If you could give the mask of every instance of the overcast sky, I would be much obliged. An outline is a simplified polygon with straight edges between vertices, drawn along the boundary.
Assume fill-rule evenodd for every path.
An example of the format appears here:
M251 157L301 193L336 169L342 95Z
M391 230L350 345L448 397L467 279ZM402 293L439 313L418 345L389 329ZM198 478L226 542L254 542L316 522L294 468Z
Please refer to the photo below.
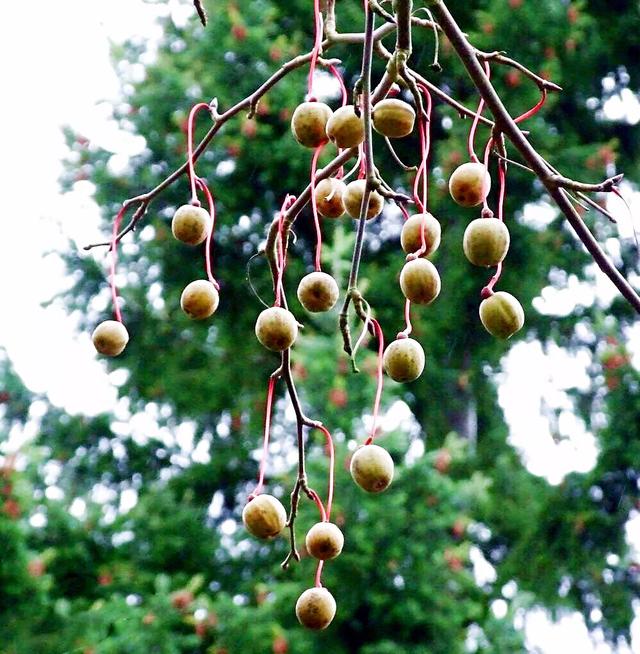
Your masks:
M191 9L190 1L170 0L164 5L147 5L141 0L37 0L6 3L0 23L0 59L3 63L4 99L0 106L3 154L0 165L3 193L3 233L0 242L0 345L6 348L19 374L32 391L47 393L51 401L71 412L95 413L114 408L117 394L91 344L89 334L76 332L74 319L55 306L44 310L40 305L65 287L64 269L55 251L64 249L69 238L80 246L103 236L98 231L98 210L91 199L91 183L78 183L74 193L61 195L57 182L65 149L60 127L67 123L96 142L126 154L134 145L113 130L104 101L118 97L118 84L110 62L109 44L135 34L151 39L159 37L152 18L159 11L172 11L181 21ZM597 455L595 439L567 413L565 429L573 436L557 445L540 413L541 392L556 394L562 403L562 389L575 381L550 368L539 345L517 346L507 366L512 373L499 398L507 413L517 411L521 422L511 415L513 444L524 450L529 469L557 484L569 470L588 470ZM527 632L532 650L549 654L603 654L611 649L590 639L580 615L569 615L553 628L542 611L527 618ZM534 382L540 393L521 394L521 388ZM559 370L580 370L579 362L564 362ZM640 645L631 651L640 653Z

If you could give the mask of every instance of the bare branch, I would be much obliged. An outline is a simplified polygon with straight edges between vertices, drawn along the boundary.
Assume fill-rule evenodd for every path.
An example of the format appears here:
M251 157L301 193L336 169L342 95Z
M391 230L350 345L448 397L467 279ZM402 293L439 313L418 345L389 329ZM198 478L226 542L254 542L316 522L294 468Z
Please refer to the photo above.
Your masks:
M206 27L208 18L206 10L202 4L201 0L193 0L193 3L202 24L202 25Z

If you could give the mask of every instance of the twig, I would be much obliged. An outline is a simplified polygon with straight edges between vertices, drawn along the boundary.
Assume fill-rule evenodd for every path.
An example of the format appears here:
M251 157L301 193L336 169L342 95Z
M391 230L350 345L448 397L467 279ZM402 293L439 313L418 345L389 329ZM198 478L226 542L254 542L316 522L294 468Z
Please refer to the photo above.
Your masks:
M579 238L600 268L609 278L636 311L640 314L640 297L629 283L610 261L569 200L563 193L563 189L549 172L549 168L544 160L527 140L510 115L490 82L486 76L474 49L469 43L446 6L443 0L431 0L430 5L438 21L468 72L480 94L484 99L499 128L509 139L527 162L543 184L571 225Z
M506 56L504 52L499 51L489 52L484 52L476 50L477 57L485 61L490 61L512 67L520 71L527 77L536 83L541 90L552 91L561 92L563 88L554 83L539 76L519 62Z
M206 10L202 4L201 0L193 0L193 3L202 24L202 25L206 27L208 18Z

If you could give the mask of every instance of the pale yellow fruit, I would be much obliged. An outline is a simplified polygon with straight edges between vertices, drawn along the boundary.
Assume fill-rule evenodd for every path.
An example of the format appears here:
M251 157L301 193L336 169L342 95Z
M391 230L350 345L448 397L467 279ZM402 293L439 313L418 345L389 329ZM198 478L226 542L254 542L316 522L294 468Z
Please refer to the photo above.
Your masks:
M374 444L369 444L361 447L356 451L351 459L350 468L351 476L358 485L366 491L372 493L378 493L383 491L391 484L394 474L394 464L392 459L388 452L383 448Z
M190 245L197 245L205 241L209 232L211 221L210 213L203 208L187 204L178 208L173 217L172 222L172 232L175 238L180 241Z
M329 310L334 307L338 299L339 293L338 286L334 278L323 272L317 271L309 274L302 278L297 289L297 297L304 308L311 312L324 312Z
M191 318L199 320L210 317L217 309L219 302L219 294L214 284L207 280L200 279L192 282L187 285L182 292L180 301L182 310Z
M509 338L523 327L525 318L522 306L518 300L512 295L503 291L498 291L481 302L479 310L480 319L486 330L495 337L505 340Z
M406 136L412 132L415 119L415 110L407 103L398 99L384 99L377 103L373 108L372 114L373 126L376 131L381 134L390 138L400 138Z
M356 180L348 184L343 195L343 202L347 213L353 218L358 219L366 186L366 180ZM374 190L370 194L368 208L366 218L371 219L380 214L383 208L384 202L384 197Z
M408 254L416 252L422 247L422 226L424 223L424 239L426 250L421 256L426 257L436 251L439 246L441 238L441 226L437 219L433 217L430 213L422 213L411 216L404 224L401 233L401 245L404 252Z
M484 165L480 163L467 162L458 167L452 174L449 180L449 190L451 195L455 202L464 207L472 207L481 204L487 196L491 187L491 178Z
M291 125L292 132L297 141L305 147L315 148L327 142L326 126L332 115L332 111L330 107L324 103L320 102L305 102L297 106L292 116Z
M344 537L341 531L335 524L328 522L321 522L314 525L308 532L306 536L305 543L307 551L315 558L321 560L327 560L335 558L341 553L344 545Z
M117 356L123 352L129 340L129 335L125 327L121 322L113 320L108 320L99 324L93 332L92 339L94 346L99 353L108 356Z
M410 382L415 380L422 374L425 364L425 356L423 348L416 340L409 338L399 338L388 345L384 353L383 360L383 365L386 372L394 381L401 382Z
M470 222L465 231L463 238L463 250L468 260L474 265L488 267L496 266L503 261L509 248L510 240L509 230L503 222L495 218L479 218Z
M427 305L434 301L440 292L441 286L441 281L438 271L432 263L426 259L422 258L418 258L405 264L400 275L400 287L405 297L414 303Z
M327 123L326 129L326 133L329 139L339 148L349 148L357 146L364 141L364 124L362 116L357 116L352 105L345 105L335 111Z
M320 215L329 218L338 218L344 214L345 210L343 202L343 196L346 189L346 184L341 180L334 178L328 178L322 180L316 184L314 195L317 209Z
M260 343L266 348L272 351L279 352L283 351L292 346L297 336L298 330L297 321L291 312L280 307L271 307L262 311L258 317L255 327L255 333Z
M304 591L298 599L296 603L295 610L297 618L301 625L312 630L322 630L328 627L332 621L336 613L336 604L335 600L331 594L326 588L320 587L315 587Z
M247 530L253 535L259 538L268 539L274 538L284 529L287 518L286 512L281 502L273 496L268 494L260 494L245 505L242 514L242 520Z

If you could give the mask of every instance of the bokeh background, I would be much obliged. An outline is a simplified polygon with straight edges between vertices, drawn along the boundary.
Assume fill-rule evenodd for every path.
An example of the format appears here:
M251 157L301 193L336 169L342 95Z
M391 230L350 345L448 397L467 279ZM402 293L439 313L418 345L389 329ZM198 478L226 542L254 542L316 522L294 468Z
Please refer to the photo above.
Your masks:
M385 384L380 438L396 459L397 479L386 494L368 498L354 485L347 472L348 458L367 431L375 386L375 342L366 343L359 376L351 373L336 328L336 316L310 317L297 305L293 291L301 275L311 270L314 236L310 213L300 215L286 280L292 306L306 328L293 353L294 373L307 414L322 420L334 433L338 455L335 517L348 542L342 557L326 566L324 581L338 601L338 615L329 631L309 635L298 626L292 609L298 595L314 581L310 557L285 573L278 567L288 548L284 538L265 546L247 537L238 518L256 477L267 378L278 362L254 340L253 323L262 306L247 284L247 266L285 194L301 190L308 177L310 154L290 138L289 116L306 91L306 69L293 73L262 102L256 119L239 118L227 124L197 167L216 195L219 219L214 264L221 286L221 307L210 322L193 324L179 311L183 285L203 274L202 255L171 239L171 212L189 197L184 178L154 202L142 227L123 241L117 276L131 342L121 358L99 361L89 341L94 324L111 316L105 249L85 253L81 246L106 237L120 202L153 186L184 160L186 119L191 104L217 97L223 109L247 95L284 61L312 47L312 2L269 0L209 2L210 25L202 28L189 1L100 0L51 3L37 0L8 7L0 28L3 74L10 97L2 105L5 234L0 241L0 546L0 650L3 654L294 653L621 652L640 651L636 614L639 588L640 327L634 314L599 272L528 173L510 166L506 210L513 241L500 287L517 295L526 310L526 328L506 344L490 339L477 319L478 294L488 275L466 263L461 251L462 232L475 213L455 207L446 194L446 178L464 158L468 122L436 103L430 188L431 210L443 224L443 243L434 260L443 278L443 293L432 306L414 311L414 331L427 352L427 371L416 384ZM539 151L568 176L592 182L623 170L629 180L621 187L635 214L639 170L638 103L640 9L634 1L482 0L451 8L475 45L505 51L564 87L527 126ZM398 242L401 218L391 207L368 230L361 284L389 339L404 326L397 276L403 261ZM593 211L583 217L617 265L637 288L640 284L631 217L618 199L598 197L619 219L615 226ZM289 402L278 387L268 473L268 491L285 499L295 476L295 426ZM446 42L441 44L442 74L430 71L434 35L427 31L415 33L414 66L471 107L478 99ZM324 265L344 287L355 232L352 221L325 223ZM538 88L510 69L494 67L494 83L514 115L536 103ZM309 434L311 483L323 489L327 466L320 434ZM395 187L408 189L413 178L400 171L376 139L377 165ZM339 30L356 31L363 23L359 3L338 3ZM348 85L358 77L360 48L335 47ZM249 264L256 292L269 302L270 284L264 260ZM397 147L404 160L416 161L418 143L410 137ZM315 520L315 508L304 504L298 528L301 535ZM317 80L334 107L339 95L322 73Z

